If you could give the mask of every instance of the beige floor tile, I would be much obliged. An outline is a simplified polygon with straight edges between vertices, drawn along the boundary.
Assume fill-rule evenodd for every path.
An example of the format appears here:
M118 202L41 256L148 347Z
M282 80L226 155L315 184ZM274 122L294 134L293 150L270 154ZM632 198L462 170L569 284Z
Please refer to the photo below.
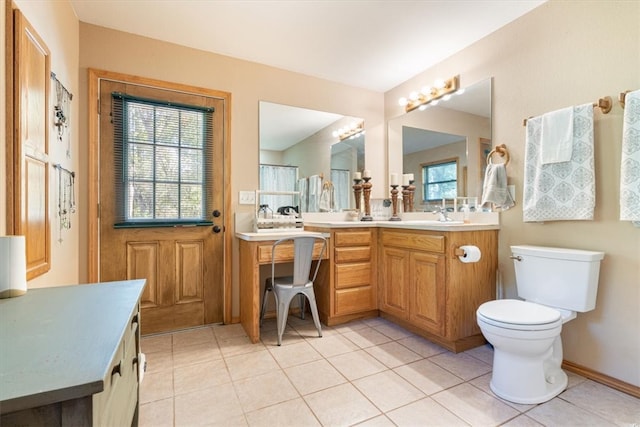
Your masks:
M386 343L391 341L391 339L385 335L372 328L367 326L367 327L353 331L345 331L342 335L347 338L361 348L366 348Z
M493 353L494 355L493 349L490 344L486 344L466 351L464 353L476 358L491 366L493 365Z
M265 349L265 350L224 358L232 380L235 381L260 375L278 370L280 370L280 368L273 357L270 352Z
M619 425L640 425L640 399L634 397L589 380L587 380L574 387L568 389L559 396L561 398L579 407L590 411Z
M220 360L216 360L185 366L174 369L174 394L177 395L188 393L198 390L214 387L221 384L230 383L231 379L224 361Z
M226 357L265 350L265 346L260 342L255 344L246 336L238 336L222 339L218 339L218 344L222 355Z
M156 401L140 405L139 412L139 427L172 427L174 424L174 397Z
M395 424L385 415L380 415L363 422L356 425L358 427L395 427Z
M300 397L300 396L287 377L280 369L276 371L260 375L233 382L242 407L245 412L248 412L263 408Z
M296 427L303 426L307 427L320 426L320 424L307 405L305 401L301 398L292 400L254 411L246 414L246 416L249 426L254 427Z
M353 381L353 384L375 405L383 412L389 411L421 399L426 395L394 372L389 370Z
M225 325L216 325L211 328L216 338L224 340L231 338L240 337L246 337L246 333L241 323Z
M181 347L202 344L216 345L216 340L212 331L211 327L200 327L202 328L197 328L173 333L173 346L174 350Z
M140 403L142 404L150 402L157 401L173 397L173 371L164 371L146 374L145 375L142 384L140 384Z
M380 362L364 350L358 350L358 351L342 354L328 358L328 361L344 376L351 381L386 370L385 365Z
M321 359L322 357L307 341L303 340L300 342L285 346L273 346L268 348L274 358L281 368L286 368L307 363L312 361Z
M475 387L465 383L435 394L430 397L454 414L468 423L472 425L498 425L511 419L519 415L519 412L515 409L496 398L487 394Z
M141 339L141 348L144 353L160 352L169 351L172 349L172 334L163 334L159 335L153 335L143 336Z
M281 341L281 346L286 346L304 341L304 338L292 327L287 327L283 333ZM277 346L277 329L265 331L261 330L260 339L265 346Z
M445 426L449 427L468 426L468 424L434 401L430 398L426 398L389 412L386 414L398 427L412 427Z
M594 413L574 405L560 398L556 398L539 405L527 412L526 415L536 421L546 426L596 426L600 427L615 426L616 424L606 420Z
M357 320L355 321L349 322L338 325L333 326L332 328L339 333L345 333L359 330L365 328L371 327L363 320Z
M425 359L410 364L401 366L394 369L395 372L407 380L421 391L427 395L431 395L464 382L463 380L437 365Z
M209 343L203 343L199 344L177 347L173 351L173 364L174 368L194 364L215 360L219 360L223 357L220 350L215 344Z
M429 360L467 381L485 374L491 371L491 366L465 353L459 353L455 354L450 352L446 352L429 358Z
M521 404L505 400L494 394L490 387L490 383L492 375L490 372L473 380L468 382L478 388L484 392L500 400L504 403L514 408L523 413L527 411L536 406L535 404Z
M422 359L422 357L406 347L396 342L391 342L365 349L370 354L389 368L393 368L413 362Z
M324 359L309 363L288 368L284 370L287 376L302 396L332 387L347 382L344 376L337 371L329 362Z
M442 353L447 352L447 350L440 346L436 344L431 342L420 336L413 335L396 341L401 344L423 357L427 358Z
M164 371L171 371L173 368L173 355L171 349L166 351L145 353L146 361L146 368L145 372L150 373Z
M379 415L380 411L368 400L350 383L340 385L311 394L303 397L323 426L341 426L352 425Z
M397 325L386 320L374 327L375 329L394 340L397 340L411 336L412 336L412 333Z
M546 427L541 424L535 421L526 415L522 415L518 416L511 420L501 425L501 427Z
M229 425L244 421L243 412L234 388L230 383L181 395L175 397L175 426Z
M307 339L307 342L313 346L320 354L326 358L333 356L350 352L358 349L358 347L351 341L339 334L328 336L319 339Z

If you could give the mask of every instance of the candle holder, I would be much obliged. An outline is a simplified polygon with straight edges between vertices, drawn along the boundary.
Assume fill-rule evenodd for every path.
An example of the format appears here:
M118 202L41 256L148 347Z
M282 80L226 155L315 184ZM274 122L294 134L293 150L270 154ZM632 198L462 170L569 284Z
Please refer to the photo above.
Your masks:
M398 185L391 185L392 191L391 189L392 210L393 208L392 215L389 219L389 221L400 221L401 219L398 215L398 196L399 190L397 189Z
M403 212L410 212L409 197L410 194L408 189L409 185L402 185L402 196L403 208Z
M409 212L414 212L414 196L416 188L414 184L413 186L414 180L409 180L409 185L407 189L409 193L408 196L409 202L408 204Z
M355 207L357 212L361 212L361 203L362 193L363 187L361 183L363 181L360 179L353 179L354 183L353 187L355 200Z
M362 184L364 199L364 215L361 219L361 221L374 221L371 215L370 200L371 193L372 183L368 182L372 179L369 177L363 177L364 184Z

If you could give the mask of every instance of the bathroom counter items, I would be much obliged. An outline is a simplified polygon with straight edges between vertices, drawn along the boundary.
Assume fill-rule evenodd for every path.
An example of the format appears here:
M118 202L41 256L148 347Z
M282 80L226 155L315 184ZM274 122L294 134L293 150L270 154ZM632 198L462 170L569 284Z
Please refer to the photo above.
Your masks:
M126 281L35 289L30 290L22 297L0 300L0 417L0 425L126 425L137 424L139 393L139 374L138 361L140 350L139 303L146 280Z
M344 228L372 227L383 228L424 230L441 231L466 231L495 230L500 229L499 224L475 223L464 223L463 221L455 220L446 222L442 222L437 220L415 220L393 221L386 221L305 221L305 227L321 227Z
M241 240L248 241L273 241L284 238L305 235L313 236L318 235L322 237L327 237L329 236L309 231L299 230L292 230L290 231L275 231L266 233L250 232L237 232L235 236Z

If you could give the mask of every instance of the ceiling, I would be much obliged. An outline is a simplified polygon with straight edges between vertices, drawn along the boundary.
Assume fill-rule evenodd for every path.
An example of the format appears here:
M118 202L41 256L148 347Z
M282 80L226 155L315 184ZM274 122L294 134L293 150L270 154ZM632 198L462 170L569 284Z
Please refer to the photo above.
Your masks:
M253 0L70 0L80 21L284 69L374 91L385 92L418 74L542 4L544 0ZM260 112L260 145L262 149L282 150L340 119L339 115L271 104Z
M375 91L385 92L500 28L541 4L544 0L310 0L303 1L281 0L70 0L80 21L250 61Z

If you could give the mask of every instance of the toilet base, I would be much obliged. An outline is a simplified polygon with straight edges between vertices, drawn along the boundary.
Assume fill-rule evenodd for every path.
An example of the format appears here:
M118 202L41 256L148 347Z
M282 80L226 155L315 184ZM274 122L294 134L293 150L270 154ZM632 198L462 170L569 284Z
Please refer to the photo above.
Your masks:
M490 382L490 388L498 397L511 402L523 404L537 404L545 402L557 396L566 389L568 382L568 377L558 364L551 360L543 362L539 358L519 357L513 354L506 354L495 348L492 378Z

